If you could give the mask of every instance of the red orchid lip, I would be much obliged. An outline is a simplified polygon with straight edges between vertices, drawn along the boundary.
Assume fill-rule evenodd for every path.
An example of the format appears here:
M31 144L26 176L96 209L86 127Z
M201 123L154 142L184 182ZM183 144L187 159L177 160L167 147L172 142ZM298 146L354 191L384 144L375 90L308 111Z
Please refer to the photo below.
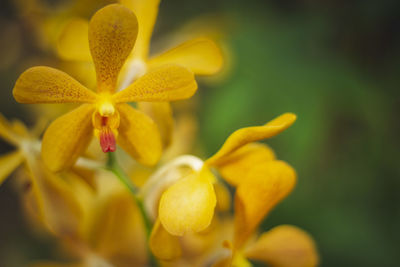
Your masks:
M101 129L99 137L100 141L100 145L104 153L111 152L115 152L116 148L116 142L115 137L111 129L109 129L111 128L106 126Z

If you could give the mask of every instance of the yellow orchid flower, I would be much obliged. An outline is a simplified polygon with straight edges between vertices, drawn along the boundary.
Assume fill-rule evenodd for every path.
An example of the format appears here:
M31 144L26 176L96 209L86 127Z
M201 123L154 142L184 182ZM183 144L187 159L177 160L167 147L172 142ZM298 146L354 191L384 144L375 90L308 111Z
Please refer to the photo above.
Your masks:
M134 12L137 16L139 27L136 45L128 57L121 71L117 88L122 89L128 86L134 81L145 74L154 69L169 64L178 64L190 69L195 75L211 75L216 73L222 68L223 62L222 52L218 46L211 40L205 37L200 37L189 40L161 54L149 58L150 42L158 11L160 0L120 0L119 2ZM84 19L80 18L73 18L65 27L58 41L57 48L59 56L64 59L84 62L90 60L89 44L85 42L89 26L88 22ZM173 124L172 111L168 102L156 102L152 103L146 102L140 102L138 108L152 118L159 128L164 146L169 146L171 139Z
M46 131L43 138L42 151L43 160L51 170L58 171L72 166L78 157L86 148L92 136L92 131L99 139L103 152L113 152L116 148L116 142L140 163L151 166L157 162L161 154L161 141L157 127L150 118L130 106L125 102L144 101L172 101L191 97L197 89L197 85L191 72L182 66L172 64L159 67L148 73L123 90L115 93L118 75L126 59L134 46L138 30L138 24L135 15L127 8L118 4L113 4L105 7L97 12L92 18L89 25L89 45L97 75L97 94L86 88L64 72L48 67L33 67L24 72L17 81L13 91L15 99L21 103L84 103L79 107L54 121Z
M25 158L26 158L30 155L30 151L34 148L37 148L41 144L37 141L35 141L35 137L29 133L25 126L19 121L15 121L12 123L8 122L0 113L0 137L10 144L16 147L16 150L0 157L0 185L4 182L7 177L24 162Z
M14 0L12 3L20 20L29 25L32 30L37 43L34 45L38 45L43 49L47 51L54 52L60 34L69 17L76 16L85 16L93 13L98 8L111 2L108 0L72 0L65 2L49 3L51 2L40 0Z
M214 74L220 70L223 63L222 52L213 41L205 37L200 37L187 41L168 51L156 56L149 57L150 42L158 11L160 0L119 0L120 4L124 5L135 13L140 26L138 32L136 44L125 63L120 79L124 81L119 85L123 88L127 86L137 78L141 76L151 69L166 64L179 64L188 68L197 75L210 75ZM65 27L62 32L58 41L57 48L60 57L66 60L81 61L90 61L90 51L89 44L84 42L86 38L89 28L89 24L85 19L79 18L73 18Z
M16 177L20 182L23 176L22 190L22 197L30 201L25 201L27 211L39 221L41 226L58 236L67 236L71 238L78 236L82 229L79 226L79 222L82 218L82 211L77 201L72 198L72 190L65 181L58 176L49 171L42 162L40 156L40 142L37 137L41 134L42 127L39 123L30 133L23 123L18 121L9 122L0 114L0 137L12 145L16 147L16 150L0 157L0 184L14 171L20 166L23 167L19 173L25 174ZM59 207L63 207L63 213L59 212Z
M197 233L188 234L182 237L173 236L164 229L158 219L156 222L151 236L149 245L153 253L160 261L162 266L176 266L208 266L215 261L215 259L220 257L220 254L226 251L219 245L229 237L233 229L233 221L229 218L215 218L207 230Z
M63 252L69 262L63 264L70 266L149 266L146 250L146 236L139 209L132 199L131 195L117 179L112 179L110 172L102 171L97 174L98 188L96 194L87 194L78 179L73 180L70 185L72 186L71 198L79 200L79 204L81 205L84 215L78 223L80 227L83 231L73 239L69 239L63 235L58 241L63 244ZM52 266L64 266L60 263L44 261L40 261L32 265L37 267ZM64 212L64 206L59 206L60 212ZM85 199L82 200L82 192Z
M272 137L278 134L289 127L297 117L289 112L278 117L262 126L243 128L231 134L219 151L213 156L203 162L203 161L193 156L183 156L172 162L170 167L166 166L162 168L148 180L148 186L143 188L143 194L156 196L162 194L159 202L158 217L163 227L172 235L179 236L192 232L199 232L207 228L210 224L214 214L214 209L216 205L216 194L213 185L216 179L210 170L214 166L218 171L220 166L223 173L229 173L231 167L226 161L230 161L247 152L254 152L254 147L262 151L254 154L250 153L252 161L256 157L267 158L269 161L273 156L272 152L267 148L261 145L251 145L252 142ZM241 174L251 169L248 160L233 164L238 166L238 173ZM186 165L192 170L184 174L176 168ZM230 178L226 180L239 183L238 176L229 176ZM256 160L255 163L263 164L263 161ZM157 185L157 180L160 180L161 185ZM153 203L158 198L155 197Z
M293 190L296 180L296 174L293 168L284 162L277 160L270 160L261 165L256 166L245 175L243 181L238 185L235 196L235 207L234 224L233 243L226 241L225 246L232 251L232 256L222 259L213 266L234 266L238 267L251 266L248 259L253 260L260 261L272 266L287 267L312 267L318 265L318 254L313 239L304 231L294 226L286 225L280 225L259 236L254 242L251 238L257 227L268 213Z

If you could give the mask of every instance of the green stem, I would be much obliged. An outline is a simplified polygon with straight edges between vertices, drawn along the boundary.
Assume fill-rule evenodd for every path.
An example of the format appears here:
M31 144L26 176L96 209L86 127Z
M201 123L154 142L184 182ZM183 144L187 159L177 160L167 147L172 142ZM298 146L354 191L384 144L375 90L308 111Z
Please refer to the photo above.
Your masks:
M107 169L113 173L126 187L129 190L137 205L141 214L144 224L148 243L149 243L152 227L152 223L145 209L143 201L138 195L139 190L121 168L118 163L114 152L108 152ZM150 266L158 266L157 262L149 248L148 252L150 261Z

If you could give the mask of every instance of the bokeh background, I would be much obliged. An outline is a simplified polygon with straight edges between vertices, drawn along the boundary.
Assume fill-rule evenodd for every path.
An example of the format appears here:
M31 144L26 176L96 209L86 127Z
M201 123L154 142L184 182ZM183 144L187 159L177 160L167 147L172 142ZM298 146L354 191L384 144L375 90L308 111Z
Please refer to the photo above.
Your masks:
M317 242L323 266L398 266L400 246L400 164L399 160L400 142L400 2L395 0L273 0L248 0L244 1L224 0L162 0L153 40L159 44L170 34L196 18L208 25L213 25L225 47L228 59L227 70L217 79L200 79L201 87L198 93L196 113L200 119L198 135L206 155L212 155L231 132L240 127L261 124L284 112L295 112L299 120L289 130L268 142L275 150L278 156L293 165L298 172L298 184L294 192L265 219L262 228L267 229L280 224L294 224L310 232ZM1 0L0 5L0 111L9 118L17 117L32 125L31 117L12 97L11 91L15 81L21 72L38 61L50 62L55 53L40 41L29 17L37 11L29 5L37 1ZM7 181L0 189L0 266L21 266L33 259L48 258L48 248L52 246L52 240L37 240L25 225L18 199L11 182ZM55 10L69 1L41 1ZM82 11L82 16L90 17L96 8ZM5 152L11 148L1 141L0 151Z

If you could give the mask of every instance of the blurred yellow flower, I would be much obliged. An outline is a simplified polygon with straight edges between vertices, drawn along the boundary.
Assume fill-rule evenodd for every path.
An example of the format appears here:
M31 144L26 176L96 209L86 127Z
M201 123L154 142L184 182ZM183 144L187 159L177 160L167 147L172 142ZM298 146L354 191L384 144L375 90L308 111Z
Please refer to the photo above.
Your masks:
M0 137L9 143L17 148L16 150L0 157L0 186L8 176L19 166L24 162L26 158L31 156L31 150L40 148L40 141L35 140L35 136L29 133L25 126L21 122L17 121L9 122L0 114Z
M225 247L231 250L231 256L222 259L214 266L251 266L247 259L260 261L272 266L287 267L312 267L318 264L318 254L313 239L304 231L294 226L286 225L278 226L263 234L255 240L251 238L256 231L257 227L268 213L292 191L296 182L296 174L293 168L283 161L275 160L268 160L261 164L257 165L244 175L241 182L237 186L235 197L234 230L233 237L233 244L229 241L224 242Z
M92 128L97 137L104 152L115 151L116 147L116 141L132 156L141 163L147 165L152 165L156 163L161 155L161 142L159 133L155 124L148 116L126 104L126 102L143 101L170 101L188 98L195 93L197 86L192 73L187 69L181 66L172 64L162 66L151 71L120 92L115 93L118 75L126 59L134 46L138 30L137 20L133 12L121 5L113 4L98 11L92 18L89 25L89 45L97 75L97 94L91 91L65 73L55 69L43 66L30 68L21 75L17 81L13 91L14 96L17 101L23 103L86 103L54 121L46 131L43 139L42 154L44 161L51 170L58 171L72 166L78 157L86 148L92 136Z
M68 262L61 263L46 261L38 261L33 266L70 266L148 266L148 260L146 250L146 236L144 227L139 210L132 198L130 194L119 181L113 178L111 173L105 171L97 172L97 177L98 187L96 192L89 190L82 180L71 176L66 177L68 181L71 191L68 198L78 202L81 213L77 225L80 230L78 234L72 237L65 235L59 237L58 241L62 246L65 258ZM63 214L68 211L64 206L58 206L57 213ZM32 199L27 197L24 203L29 203ZM64 194L61 199L66 197Z
M223 60L221 49L210 39L205 37L200 37L189 40L161 54L149 58L150 42L158 11L160 0L120 0L119 2L131 10L136 14L139 26L137 40L134 48L131 52L122 68L118 83L118 90L122 89L128 86L137 79L148 72L167 64L177 64L185 67L191 70L195 75L211 75L216 73L222 68ZM89 29L89 24L85 19L79 18L73 18L66 25L60 36L57 46L57 50L60 57L66 60L80 61L83 62L90 60L90 50L87 41L87 33ZM171 139L173 124L172 111L168 102L140 102L137 107L152 118L159 128L164 146L169 146Z
M243 149L248 150L248 144L263 139L273 137L289 127L296 120L295 114L287 113L278 117L262 126L243 128L236 131L228 137L224 144L218 152L203 163L199 158L197 165L190 174L185 177L180 178L162 194L159 206L159 218L163 227L172 235L181 236L189 232L198 232L203 230L209 226L213 217L216 200L213 184L216 179L208 168L214 167L218 169L224 163L223 172L227 173L227 160L239 152L243 154ZM244 180L242 175L248 172L247 168L249 164L248 159L228 165L230 168L234 168L233 172L235 175L229 177L226 181L234 181L238 184L242 183ZM257 158L259 154L263 157L267 155L268 161L271 156L271 152L263 146L253 144L259 149L261 153L249 154ZM256 165L250 166L253 170L257 165L257 161L253 161ZM264 162L258 162L261 166Z
M38 138L41 133L43 128L40 123L30 132L21 121L16 121L9 122L0 114L0 137L12 145L16 147L16 150L0 157L0 184L14 171L20 166L25 167L18 173L25 173L22 189L24 194L28 195L29 200L26 207L37 219L44 226L53 233L59 236L67 236L72 239L77 236L81 230L78 226L81 218L82 212L77 202L72 197L72 190L63 179L52 173L42 164L40 157L40 142ZM21 174L14 178L21 179ZM63 212L58 212L62 206Z
M95 13L90 21L86 20L96 6L103 6L106 0L71 1L53 13L51 8L36 0L31 0L25 7L22 1L17 1L21 9L37 10L27 17L43 35L43 43L56 50L63 62L59 66L71 75L54 68L39 66L28 69L20 75L13 89L13 95L18 102L30 104L69 103L75 104L74 109L53 121L44 134L42 144L39 140L39 131L29 132L21 122L8 122L0 114L0 137L17 147L16 151L0 157L0 184L20 165L16 176L27 217L32 225L45 229L57 238L65 255L65 262L38 262L33 266L154 266L252 266L251 261L259 261L276 267L315 267L320 260L312 236L295 226L281 225L261 234L256 233L259 225L274 207L288 196L295 186L297 178L295 170L287 163L278 159L270 147L257 141L276 136L296 122L296 114L286 113L261 126L242 128L232 133L214 155L205 160L189 155L177 155L190 150L196 128L192 117L185 115L173 133L174 123L170 102L190 98L198 90L194 75L212 75L220 71L224 63L220 47L205 34L195 38L194 30L179 41L170 36L169 40L184 42L165 52L150 56L150 43L161 0L112 0L119 3L106 6ZM99 159L107 153L116 151L117 143L128 153L121 153L123 161L118 162L114 154L107 154L109 159L106 165L97 161L78 157L89 150L93 158ZM84 162L89 169L70 169L61 173L54 173L74 166L82 168ZM160 160L163 151L168 145L171 150ZM87 147L96 136L93 152ZM160 161L158 169L149 167ZM125 176L125 170L129 170L133 177ZM54 117L56 109L48 105ZM185 101L186 109L194 103ZM173 136L179 140L171 146ZM135 108L127 103L137 102Z

